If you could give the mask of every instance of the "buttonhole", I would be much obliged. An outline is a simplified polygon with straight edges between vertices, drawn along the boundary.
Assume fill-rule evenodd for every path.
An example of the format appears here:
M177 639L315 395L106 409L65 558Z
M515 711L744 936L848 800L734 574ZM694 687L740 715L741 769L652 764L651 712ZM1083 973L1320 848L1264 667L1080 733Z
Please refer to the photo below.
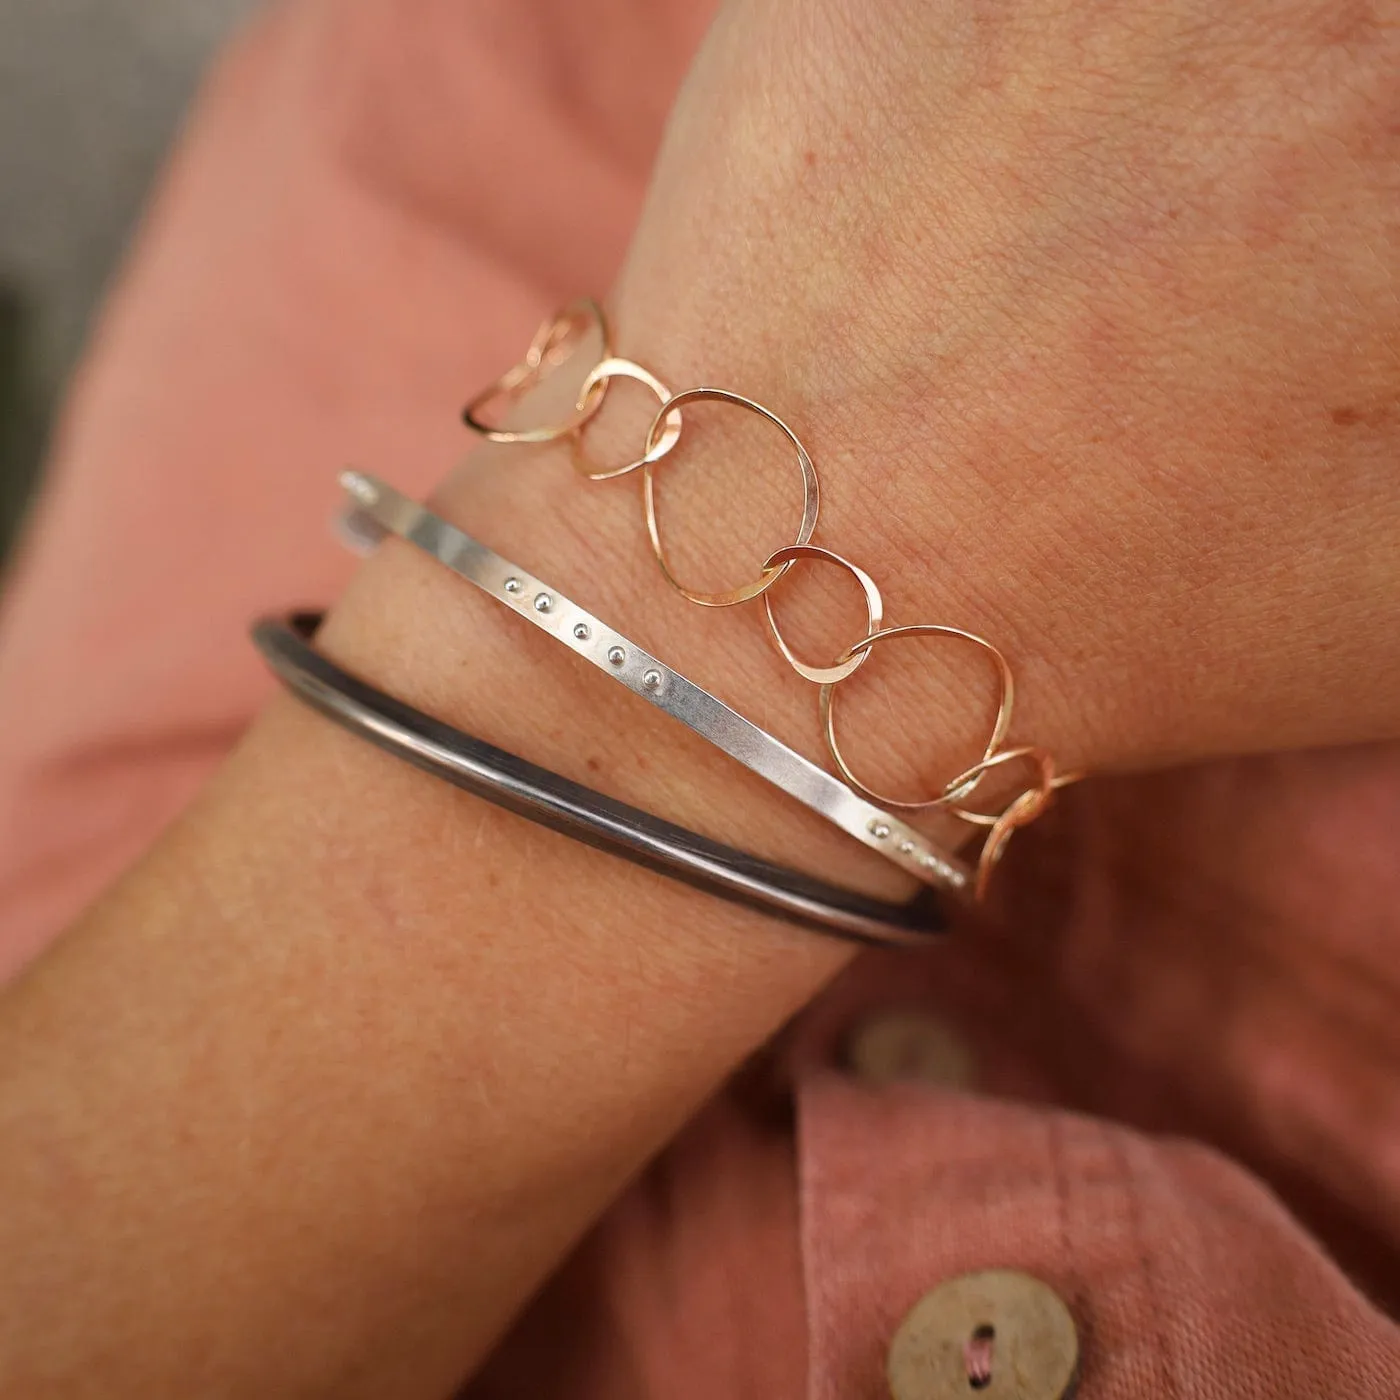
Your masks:
M970 1389L982 1390L990 1384L992 1377L992 1361L995 1336L995 1328L989 1324L982 1324L975 1328L964 1345L964 1363Z

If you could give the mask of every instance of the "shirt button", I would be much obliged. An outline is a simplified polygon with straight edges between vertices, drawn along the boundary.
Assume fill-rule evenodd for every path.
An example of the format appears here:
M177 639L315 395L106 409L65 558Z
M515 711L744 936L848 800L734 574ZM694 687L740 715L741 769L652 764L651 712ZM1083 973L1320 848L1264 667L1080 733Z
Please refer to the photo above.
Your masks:
M893 1400L969 1400L972 1391L989 1400L1065 1400L1073 1394L1078 1376L1078 1341L1074 1322L1065 1304L1049 1286L1026 1274L1009 1270L991 1270L958 1276L927 1294L907 1313L890 1346L886 1372Z
M965 1043L942 1020L921 1011L882 1011L855 1026L845 1042L845 1061L855 1075L874 1084L914 1081L954 1088L968 1087L974 1081L975 1069L973 1058Z

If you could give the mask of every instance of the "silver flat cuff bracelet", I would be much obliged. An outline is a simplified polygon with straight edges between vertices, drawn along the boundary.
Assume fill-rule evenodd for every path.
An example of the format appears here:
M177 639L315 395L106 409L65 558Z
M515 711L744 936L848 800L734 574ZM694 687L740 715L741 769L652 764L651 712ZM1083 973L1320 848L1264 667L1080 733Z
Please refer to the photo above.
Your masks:
M351 503L344 523L353 542L368 549L390 532L414 545L563 644L635 694L696 732L734 759L924 883L959 893L971 891L973 875L966 864L933 846L921 832L865 798L586 611L555 588L522 569L382 481L362 473L345 472L340 481Z
M453 728L372 687L318 653L311 643L321 615L303 612L285 620L265 619L253 627L253 640L275 674L293 694L346 729L415 766L528 819L700 889L800 925L855 942L909 947L924 945L944 927L935 892L926 888L905 904L871 899L726 846L608 797Z

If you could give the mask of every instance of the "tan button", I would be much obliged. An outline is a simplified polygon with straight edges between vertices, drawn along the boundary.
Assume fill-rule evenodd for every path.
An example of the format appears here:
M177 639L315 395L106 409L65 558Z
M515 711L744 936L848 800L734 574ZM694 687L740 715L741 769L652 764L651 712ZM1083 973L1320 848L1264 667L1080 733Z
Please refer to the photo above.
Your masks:
M857 1026L847 1038L845 1050L848 1067L863 1079L880 1084L911 1080L951 1087L966 1087L973 1082L975 1070L972 1055L963 1041L940 1019L919 1011L890 1011L877 1014Z
M974 1394L982 1400L1068 1400L1078 1379L1078 1339L1072 1316L1056 1293L1038 1279L1012 1270L993 1270L959 1276L928 1293L908 1313L892 1341L887 1362L887 1375L894 1400L970 1400Z

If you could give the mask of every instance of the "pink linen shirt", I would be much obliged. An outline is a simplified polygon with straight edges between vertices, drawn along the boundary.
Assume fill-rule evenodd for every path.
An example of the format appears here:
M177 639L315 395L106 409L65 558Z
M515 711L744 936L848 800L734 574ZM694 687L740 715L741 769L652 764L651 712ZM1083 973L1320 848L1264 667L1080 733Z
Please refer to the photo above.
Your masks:
M884 1357L900 1320L923 1293L973 1269L1021 1269L1052 1286L1076 1318L1084 1398L1400 1396L1400 1332L1385 1311L1400 1295L1400 750L1222 764L1213 774L1159 780L1209 870L1212 850L1242 838L1221 813L1249 811L1248 860L1275 873L1270 897L1310 934L1263 944L1184 909L1128 920L1107 891L1085 890L1067 916L995 927L923 954L866 956L723 1091L595 1229L467 1390L477 1396L868 1399L888 1395ZM244 636L252 615L335 597L353 566L322 525L335 508L335 469L347 461L393 463L397 485L426 493L463 448L453 407L512 358L521 329L580 290L607 287L635 221L663 115L709 14L688 0L285 0L250 27L211 78L98 328L61 425L46 491L6 596L0 643L0 977L34 955L147 845L211 771L273 687ZM955 1045L954 1067L883 1084L846 1066L851 1036L897 1012ZM1112 792L1094 807L1065 804L1089 840L1114 841ZM561 237L555 208L581 211Z

